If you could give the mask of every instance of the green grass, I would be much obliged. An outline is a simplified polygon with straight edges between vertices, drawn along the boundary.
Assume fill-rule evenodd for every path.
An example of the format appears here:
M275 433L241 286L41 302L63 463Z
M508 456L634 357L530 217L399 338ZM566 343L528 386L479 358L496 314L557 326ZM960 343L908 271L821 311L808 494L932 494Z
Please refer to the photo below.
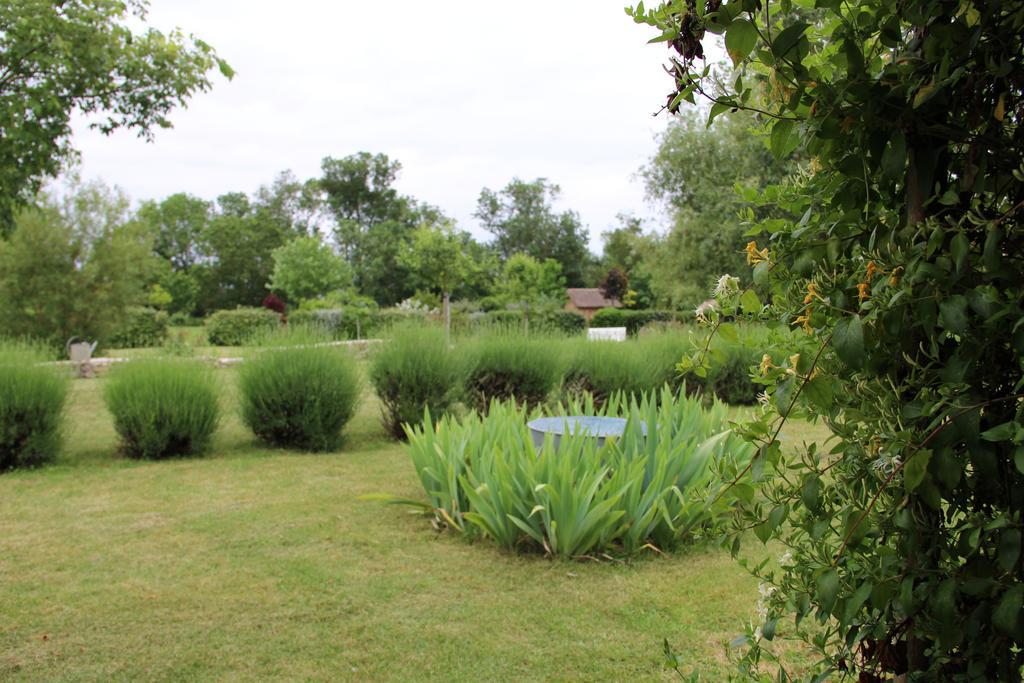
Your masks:
M325 455L273 450L260 446L237 418L233 370L220 370L229 409L206 459L140 463L115 456L117 438L100 398L105 379L74 381L70 395L67 448L54 466L0 477L0 681L360 680L673 680L661 666L660 643L666 637L678 648L688 667L699 667L713 681L729 670L722 648L753 615L757 586L726 554L710 548L625 564L572 563L517 556L432 531L426 521L398 507L358 500L360 495L381 492L418 498L423 494L403 446L386 440L379 422L379 406L368 393L348 427L342 452ZM823 430L797 426L789 439L820 438Z

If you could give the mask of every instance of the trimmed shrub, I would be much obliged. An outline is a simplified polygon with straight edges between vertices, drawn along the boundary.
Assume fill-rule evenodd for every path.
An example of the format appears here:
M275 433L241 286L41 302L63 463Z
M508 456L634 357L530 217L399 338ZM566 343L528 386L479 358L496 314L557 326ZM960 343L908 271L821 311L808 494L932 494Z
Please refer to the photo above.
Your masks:
M630 342L586 341L572 343L569 352L569 360L562 384L563 395L571 399L578 399L589 393L597 406L602 406L613 393L620 392L637 395L644 392L654 395L666 384L674 393L683 382L676 369L678 362L691 346L686 336L674 335L657 335Z
M354 308L348 309L330 309L298 310L289 315L288 324L292 327L300 327L304 326L319 329L329 338L337 340L344 340L355 339L360 336L365 338L368 330L375 326L378 315L376 311L359 310Z
M239 371L240 402L243 421L260 440L271 445L313 451L328 451L336 449L340 443L342 430L354 414L361 387L354 359L344 350L332 347L308 346L275 348L258 353L243 363Z
M607 327L625 327L629 336L636 336L642 327L653 322L670 322L678 319L678 315L670 311L636 310L605 308L596 312L590 322L590 327L596 328Z
M168 328L168 317L166 313L152 308L142 307L134 307L127 310L125 315L116 331L112 334L108 341L108 345L112 348L135 348L158 347L163 345L167 338Z
M443 330L431 327L409 327L398 329L391 340L383 344L372 356L370 368L370 379L381 402L383 424L388 433L396 439L405 439L405 425L421 424L426 409L435 418L447 413L461 396L464 366L447 344Z
M206 323L207 340L211 345L220 346L239 346L247 344L254 336L276 329L280 324L280 316L274 312L263 308L239 308L232 310L224 310L218 311L209 317Z
M719 403L705 409L700 399L675 397L667 389L657 398L645 396L627 401L615 394L602 411L583 404L560 407L555 415L600 414L627 418L623 434L602 444L585 433L569 433L535 447L527 421L531 416L526 409L497 402L486 419L474 412L461 420L448 417L411 429L409 454L429 500L421 506L433 513L440 524L475 537L486 537L509 549L536 551L571 559L595 553L635 554L649 547L668 550L700 537L711 537L735 504L739 488L723 487L723 481L742 480L755 448L728 430L728 410Z
M534 407L544 402L560 380L562 371L562 349L556 340L508 334L493 334L477 338L468 344L465 353L466 397L477 410L485 412L493 400L514 400L517 404Z
M63 412L68 389L68 374L64 367L41 364L51 359L42 349L26 344L0 341L0 471L21 467L33 467L53 460L60 449Z
M219 396L212 370L194 362L162 359L126 363L112 371L104 391L105 402L114 419L115 429L120 437L122 452L132 458L157 460L180 456L203 455L218 424L220 415Z
M176 327L201 327L204 323L203 319L183 312L171 313L168 319L168 325Z
M587 325L586 319L578 313L567 311L557 310L553 311L530 311L529 326L531 332L546 332L571 336L583 333L586 329ZM521 332L524 328L524 310L492 310L476 318L477 326L497 330L511 332Z

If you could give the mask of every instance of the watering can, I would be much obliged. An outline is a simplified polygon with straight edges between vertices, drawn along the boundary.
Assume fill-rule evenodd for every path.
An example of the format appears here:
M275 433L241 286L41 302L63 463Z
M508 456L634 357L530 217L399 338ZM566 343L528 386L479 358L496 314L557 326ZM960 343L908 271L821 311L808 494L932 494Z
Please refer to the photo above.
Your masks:
M91 360L92 353L95 351L98 342L89 343L84 341L74 342L76 338L72 337L67 344L68 357L72 363L80 364Z

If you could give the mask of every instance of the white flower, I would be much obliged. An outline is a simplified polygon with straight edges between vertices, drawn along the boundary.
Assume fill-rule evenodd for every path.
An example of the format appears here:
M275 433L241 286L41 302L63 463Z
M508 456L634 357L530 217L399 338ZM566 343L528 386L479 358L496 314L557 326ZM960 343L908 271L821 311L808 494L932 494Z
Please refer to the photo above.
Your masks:
M795 564L793 557L791 552L787 550L778 560L778 564L782 567L794 566Z
M717 298L734 294L739 291L739 278L726 274L721 276L717 282L713 291L713 295Z
M880 452L878 457L873 463L873 467L880 472L887 475L892 474L900 465L901 460L897 455L888 455Z
M714 299L709 299L697 306L695 310L695 317L700 322L708 322L708 314L717 309L717 303Z
M759 626L755 628L754 634L754 638L755 642L760 642L763 636L762 632L762 628L763 627Z

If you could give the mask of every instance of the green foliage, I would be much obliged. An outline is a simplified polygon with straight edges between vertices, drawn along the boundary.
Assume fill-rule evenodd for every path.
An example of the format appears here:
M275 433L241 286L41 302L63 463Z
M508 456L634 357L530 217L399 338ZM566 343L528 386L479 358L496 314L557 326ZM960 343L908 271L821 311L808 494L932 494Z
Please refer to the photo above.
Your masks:
M536 332L545 332L558 335L572 336L581 334L586 330L587 324L586 319L581 315L573 311L551 310L530 311L530 329ZM494 310L475 317L475 327L508 332L517 332L523 329L526 312L522 310Z
M280 324L280 316L276 313L267 309L259 308L237 308L239 309L218 311L209 317L205 322L207 340L211 345L220 346L241 346L246 344L256 336L278 328Z
M159 202L151 201L143 202L139 209L139 219L148 226L154 236L154 252L169 263L174 274L186 274L200 259L200 243L203 231L213 215L213 208L208 201L183 193L176 193Z
M159 359L132 361L114 369L104 388L104 400L114 419L114 426L120 438L123 453L129 457L155 460L180 456L203 455L219 422L220 411L217 384L211 370L195 362Z
M519 334L490 333L470 340L461 351L466 365L466 399L480 411L485 412L494 400L513 400L517 403L532 408L544 402L560 380L562 371L562 355L560 346L552 339L541 337L526 337Z
M708 128L697 111L676 116L659 138L658 150L641 172L649 197L666 205L672 217L672 227L665 236L657 238L649 245L644 265L660 303L691 309L709 297L714 281L727 272L748 279L742 249L748 239L745 234L748 227L739 212L754 203L757 196L766 186L780 182L798 168L789 156L778 160L752 130L758 122L750 115L739 115L718 119ZM758 208L759 214L771 213L768 209Z
M528 182L515 178L498 193L484 187L480 194L476 215L486 230L495 236L494 243L501 258L507 260L518 254L526 254L541 262L550 259L559 264L569 286L584 286L583 265L593 258L586 247L587 235L577 213L570 211L556 214L551 205L560 195L559 186L541 178Z
M598 406L602 406L613 394L620 393L637 395L644 393L654 396L662 387L668 385L675 391L681 384L676 368L679 358L693 347L687 335L649 335L635 342L590 341L582 340L572 342L568 351L569 359L562 381L563 394L576 400L588 394Z
M649 546L667 550L714 530L715 523L733 502L731 498L712 499L722 480L736 475L751 457L752 449L726 431L725 410L718 404L706 412L698 399L676 399L667 391L659 401L646 397L628 402L616 395L599 414L620 415L628 419L623 435L602 445L584 433L562 435L557 444L549 436L541 447L534 447L526 409L495 402L485 419L474 412L461 421L448 417L436 421L428 415L423 426L409 429L409 452L429 500L428 508L439 521L472 537L484 536L509 549L540 551L567 559L600 553L634 554ZM592 406L577 404L558 414L594 414Z
M777 658L775 624L794 616L790 637L802 638L819 652L818 679L836 671L863 680L1020 680L1024 657L1021 601L1024 570L1018 547L1024 511L1024 416L1021 402L1024 304L1020 212L1024 204L1024 89L1016 75L1024 69L1024 3L909 2L879 4L818 2L813 13L789 2L668 4L630 11L637 21L651 24L679 55L672 64L676 91L669 108L700 97L711 100L710 117L743 108L759 110L772 152L780 158L797 149L814 162L784 187L766 188L759 198L765 212L780 212L785 221L745 211L750 235L770 234L767 246L752 244L746 253L767 308L752 290L719 295L722 316L767 315L807 332L798 355L760 367L771 408L739 428L760 450L754 463L763 478L758 497L738 511L734 541L737 550L751 527L759 540L787 548L785 563L750 567L771 589L763 604L763 623L749 633L741 664L748 673ZM803 414L826 421L836 435L829 453L812 448L796 457L783 457L776 438L786 419ZM706 69L695 63L706 31L725 34L736 69L733 79L711 83ZM697 354L683 364L703 372L706 360Z
M280 346L261 351L242 364L239 373L240 401L243 421L261 441L275 446L314 451L335 451L342 439L342 430L355 412L361 389L361 383L354 359L344 350L333 347L303 345L294 347Z
M370 364L369 377L380 400L384 427L391 436L401 439L405 437L405 426L418 424L422 419L424 410L435 416L445 415L462 396L465 366L446 341L444 333L435 328L423 326L408 326L396 330L392 338L374 351Z
M621 308L606 308L597 310L590 322L590 327L596 328L615 327L625 327L629 336L636 336L645 325L656 322L668 322L677 320L678 316L674 313L667 311L639 310L632 310Z
M57 175L73 152L71 119L77 114L94 119L90 125L107 134L124 127L150 139L155 129L170 127L167 117L174 108L184 105L193 94L211 89L208 73L216 67L230 79L232 71L207 43L177 31L164 34L152 28L137 33L130 25L144 22L147 4L140 0L71 0L59 3L42 0L21 0L0 5L0 73L5 74L0 85L0 130L4 131L0 146L0 234L8 233L17 207L33 197L44 178Z
M289 300L294 303L323 296L332 291L342 289L352 284L352 274L344 260L337 256L329 245L323 244L318 237L298 237L271 252L274 265L268 288L284 293Z
M538 260L526 254L518 253L508 258L502 269L501 280L497 287L497 293L506 303L530 305L550 301L561 303L566 298L565 281L559 264L552 259Z
M68 387L67 369L43 364L53 359L40 346L0 340L0 471L21 467L33 467L53 460L59 451L62 439L61 428Z
M143 307L134 307L127 310L119 326L109 338L108 345L113 348L135 348L158 347L164 344L167 338L168 330L168 317L165 312Z
M127 308L143 301L145 284L152 267L148 235L131 221L126 197L98 183L83 185L71 184L59 205L55 200L44 199L42 208L24 210L18 214L14 233L0 245L0 330L9 335L39 338L61 346L72 336L93 340L105 340L123 317Z

